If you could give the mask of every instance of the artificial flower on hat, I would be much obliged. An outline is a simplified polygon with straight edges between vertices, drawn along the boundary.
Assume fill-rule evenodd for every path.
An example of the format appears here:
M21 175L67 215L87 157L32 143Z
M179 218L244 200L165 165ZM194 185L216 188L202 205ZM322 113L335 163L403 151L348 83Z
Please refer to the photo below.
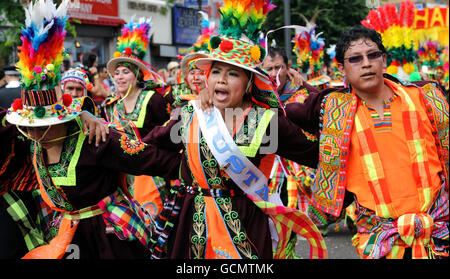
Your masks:
M278 97L274 89L272 79L260 67L266 55L265 49L259 45L259 34L261 27L265 20L269 11L277 7L272 5L270 0L247 0L243 1L233 0L225 0L223 6L219 8L220 17L220 24L217 36L212 36L209 42L210 48L209 58L199 58L196 63L198 67L208 70L214 61L222 62L237 66L253 73L255 78L254 83L258 89L258 94L252 94L253 100L258 104L265 107L281 107Z
M92 100L87 97L73 99L69 94L64 94L59 99L56 89L59 85L61 78L61 68L64 56L65 23L67 19L67 9L69 0L63 0L57 9L51 0L41 0L31 3L25 10L26 17L25 26L21 32L22 45L18 47L18 56L19 60L16 65L19 72L22 91L20 99L16 99L8 110L7 121L13 124L23 126L46 126L60 124L74 119L86 107L95 112L95 106Z

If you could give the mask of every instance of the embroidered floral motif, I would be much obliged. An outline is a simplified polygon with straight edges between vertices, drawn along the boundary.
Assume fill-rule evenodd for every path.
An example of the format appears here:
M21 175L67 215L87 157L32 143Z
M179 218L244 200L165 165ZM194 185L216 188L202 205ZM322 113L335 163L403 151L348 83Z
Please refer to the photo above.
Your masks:
M108 106L107 109L110 119L114 119L114 110L113 112L114 105L117 109L118 113L121 118L126 118L132 121L137 121L142 108L142 105L146 95L150 93L150 91L142 91L138 96L134 109L131 113L126 113L123 102L116 102L112 105Z
M126 153L133 155L138 153L144 149L146 145L145 143L138 139L132 139L126 135L124 134L123 134L120 139L120 143L121 147L124 151Z
M230 197L219 197L215 199L221 211L221 214L226 223L231 238L236 247L243 258L256 259L258 258L254 250L253 246L248 240L246 233L242 231L242 225L237 211L232 210L232 203Z
M37 169L37 173L41 179L42 185L49 197L52 201L56 207L68 211L74 210L73 206L69 202L65 194L61 188L57 186L53 183L52 178L49 174L48 169L47 169L43 160L43 156L41 146L37 144L31 146L31 150L35 157Z
M191 249L195 259L200 259L204 258L205 247L206 243L206 229L205 231L206 224L206 217L204 211L205 205L204 196L199 195L194 198L194 205L195 213L193 214L193 218L192 229L194 234L191 238Z
M204 157L203 159L202 157L202 165L204 170L207 177L207 181L209 186L214 189L225 189L225 188L222 184L222 180L220 176L220 170L218 166L218 164L212 153L208 147L204 138L201 135L200 143L201 147L200 148L201 152Z

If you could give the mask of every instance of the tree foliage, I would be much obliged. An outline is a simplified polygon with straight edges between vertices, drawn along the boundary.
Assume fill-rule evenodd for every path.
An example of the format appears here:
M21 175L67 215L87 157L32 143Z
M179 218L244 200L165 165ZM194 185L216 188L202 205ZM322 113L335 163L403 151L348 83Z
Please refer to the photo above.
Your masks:
M366 0L317 0L313 1L297 0L290 0L291 12L291 24L305 26L306 23L299 13L303 14L309 21L317 10L323 10L318 15L315 23L317 24L316 33L323 32L321 37L325 38L325 49L331 45L336 43L341 33L345 30L357 24L367 16L369 9L365 5ZM263 31L265 32L284 26L284 11L283 0L274 0L273 3L278 6L268 14L268 18L263 26ZM293 49L293 44L287 48L284 44L284 31L280 30L269 35L268 41L269 45L274 38L277 45L286 49ZM295 34L293 29L291 32L292 38ZM325 55L326 59L329 56Z
M26 1L22 0L10 1L12 0L0 0L0 26L4 26L3 32L0 32L0 64L2 65L7 63L11 54L15 52L17 47L20 42L20 31L23 24L25 20L25 13L23 7Z
M20 32L24 26L25 22L25 13L24 8L29 1L30 0L0 0L0 26L5 27L0 30L0 66L8 63L11 57L16 58L17 46L21 45ZM68 21L66 23L66 28L67 32L71 33L73 37L77 37L75 26ZM58 5L60 4L61 0L53 0ZM73 21L76 23L80 21Z

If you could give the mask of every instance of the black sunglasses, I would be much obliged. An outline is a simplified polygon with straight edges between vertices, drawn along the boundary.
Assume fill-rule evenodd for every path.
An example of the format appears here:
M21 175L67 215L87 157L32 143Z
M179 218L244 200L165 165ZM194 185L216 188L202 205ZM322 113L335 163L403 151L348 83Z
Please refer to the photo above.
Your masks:
M353 56L346 58L344 58L344 60L348 60L349 63L354 64L362 62L364 58L364 55L355 55L357 56ZM383 52L381 51L374 51L376 52L372 52L366 55L369 60L374 60L380 58L383 54Z

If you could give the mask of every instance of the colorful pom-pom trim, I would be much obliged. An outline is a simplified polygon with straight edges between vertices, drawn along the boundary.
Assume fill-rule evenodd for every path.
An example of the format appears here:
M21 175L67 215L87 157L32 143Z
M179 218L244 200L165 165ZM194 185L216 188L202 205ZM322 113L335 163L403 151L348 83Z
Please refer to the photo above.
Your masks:
M22 100L19 98L18 98L14 100L12 104L12 107L14 111L20 110L24 108L23 107Z
M252 46L250 50L251 58L256 61L260 60L261 56L261 52L259 46Z
M33 111L35 116L38 118L43 118L45 115L46 111L44 107L42 106L36 106Z
M65 106L67 107L71 105L73 100L71 95L69 94L63 94L62 97L62 101L64 105Z
M216 36L213 36L210 40L210 45L211 49L216 49L220 45L222 41L220 37Z
M234 46L232 42L231 41L223 40L220 44L219 49L220 47L220 50L224 52L228 52L232 50Z
M125 50L125 54L128 56L131 56L132 54L132 49L129 47L128 46Z
M120 143L121 147L124 151L126 153L131 155L136 154L143 150L145 148L146 144L143 142L139 140L135 140L131 139L125 135L122 135L120 139Z

